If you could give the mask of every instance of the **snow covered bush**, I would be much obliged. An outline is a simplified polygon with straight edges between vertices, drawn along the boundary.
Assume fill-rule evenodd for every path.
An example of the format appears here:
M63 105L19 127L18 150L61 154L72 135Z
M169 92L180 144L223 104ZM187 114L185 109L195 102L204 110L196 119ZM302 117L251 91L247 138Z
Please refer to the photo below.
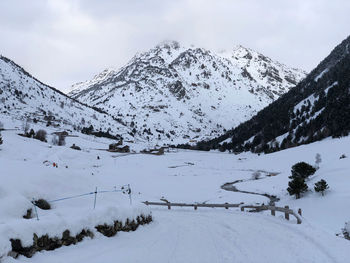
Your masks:
M255 171L254 173L253 171L252 178L253 180L257 180L261 177L261 173L259 171Z

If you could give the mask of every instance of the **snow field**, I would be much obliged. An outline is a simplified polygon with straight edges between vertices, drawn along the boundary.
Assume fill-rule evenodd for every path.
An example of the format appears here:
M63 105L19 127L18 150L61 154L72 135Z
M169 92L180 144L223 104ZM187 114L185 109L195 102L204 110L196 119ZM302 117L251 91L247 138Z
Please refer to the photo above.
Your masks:
M66 146L53 146L39 141L18 136L18 131L2 131L4 144L0 146L0 175L2 182L0 189L0 229L1 233L0 246L1 251L8 251L10 237L23 239L23 243L30 243L33 231L40 233L60 234L69 226L72 232L81 230L80 226L88 226L134 216L151 211L155 222L132 233L118 233L116 237L108 238L97 235L95 240L85 240L80 244L34 255L32 259L21 257L17 260L5 258L5 262L59 262L64 258L65 262L109 262L117 258L124 262L332 262L346 263L349 256L348 241L336 236L350 217L350 213L346 208L350 198L348 174L350 164L347 159L338 159L343 154L349 156L350 138L330 139L266 155L246 153L238 155L216 152L178 151L159 156L136 154L126 155L97 150L107 148L111 140L78 134L79 137L66 137ZM144 207L139 201L158 201L163 198L173 202L188 202L266 204L269 200L262 196L226 191L220 188L225 183L243 179L251 179L253 171L264 170L262 180L250 180L234 185L241 190L273 194L280 198L277 206L289 205L291 209L303 208L303 223L298 226L292 216L290 221L284 221L282 213L276 212L276 218L267 213L243 213L235 209L212 209L200 208L196 211L189 209L173 208L169 212L166 208ZM325 196L309 191L299 201L288 195L286 189L288 184L291 166L297 162L304 161L314 165L316 153L320 153L322 158L320 168L307 183L312 190L315 181L325 179L331 187ZM96 186L101 190L110 190L123 184L131 184L133 207L129 206L129 196L117 193L108 193L97 196L97 208L93 210L93 195L76 199L54 203L52 210L39 211L40 221L21 219L30 206L32 198L44 198L50 200L93 191ZM4 119L5 129L20 125ZM45 160L58 163L58 168L44 165ZM81 152L69 148L74 143L81 147ZM265 177L265 173L277 173L277 176ZM131 149L137 149L138 145L131 145Z

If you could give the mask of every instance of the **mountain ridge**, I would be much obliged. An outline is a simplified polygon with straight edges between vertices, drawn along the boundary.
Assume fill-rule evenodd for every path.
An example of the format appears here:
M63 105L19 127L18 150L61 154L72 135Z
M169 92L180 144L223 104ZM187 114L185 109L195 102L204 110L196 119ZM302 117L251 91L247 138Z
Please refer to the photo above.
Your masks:
M197 147L206 149L215 148L219 148L223 150L263 152L271 152L320 140L330 136L334 137L345 136L350 132L349 115L350 96L349 91L350 81L347 73L350 69L350 54L349 50L350 42L350 37L348 37L333 49L329 55L323 60L318 65L310 74L295 87L265 108L251 119L215 139L198 143Z
M23 68L10 59L1 55L0 60L0 112L16 119L27 120L42 123L48 126L60 127L63 129L77 130L78 131L85 127L93 126L95 131L108 132L115 135L123 135L130 138L129 129L120 122L100 109L89 106L70 97L58 90L42 82L33 76Z
M174 41L163 43L146 52L135 55L127 64L118 70L112 69L107 69L96 75L92 80L75 84L68 95L80 101L103 110L114 116L123 119L126 125L133 129L134 133L150 141L155 134L156 142L175 143L206 138L221 134L225 130L242 122L287 91L291 87L305 76L304 71L292 69L268 58L257 52L241 47L239 52L219 55L209 50L193 47L185 47ZM234 112L235 117L230 116L230 112Z

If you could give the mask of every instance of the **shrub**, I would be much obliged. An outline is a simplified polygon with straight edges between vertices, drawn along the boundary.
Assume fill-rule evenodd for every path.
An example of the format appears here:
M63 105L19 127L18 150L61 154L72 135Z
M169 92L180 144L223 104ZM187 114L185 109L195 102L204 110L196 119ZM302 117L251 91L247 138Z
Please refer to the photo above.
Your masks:
M329 187L326 181L322 179L322 180L319 181L315 183L314 188L316 192L321 192L322 196L323 196L325 191L328 189L329 189Z
M47 133L45 130L38 130L35 134L34 138L41 141L46 142L48 141L46 139Z
M305 179L301 177L294 177L288 184L289 187L287 189L290 195L295 195L297 200L298 199L299 199L302 193L306 192L308 188L307 184L305 183Z
M292 166L292 171L291 169L292 176L288 177L292 179L298 177L305 179L312 175L316 172L316 169L314 167L307 163L303 162L299 162Z
M39 199L35 201L34 200L34 204L38 207L44 210L48 210L52 208L51 207L49 203L49 202L44 199Z
M350 240L350 236L349 229L350 228L349 225L350 222L346 222L348 223L345 223L345 226L342 230L343 237L348 240Z
M82 149L78 146L74 144L69 148L71 148L76 150L80 150Z
M255 171L254 173L253 171L252 178L253 180L257 180L261 177L261 173L259 171Z

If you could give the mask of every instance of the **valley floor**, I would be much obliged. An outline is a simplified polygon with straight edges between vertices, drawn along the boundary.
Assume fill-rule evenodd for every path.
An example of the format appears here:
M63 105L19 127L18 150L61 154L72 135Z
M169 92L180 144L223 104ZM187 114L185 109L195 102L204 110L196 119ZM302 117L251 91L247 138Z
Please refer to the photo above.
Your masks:
M220 188L223 184L243 179L247 181L234 185L241 190L276 195L280 200L276 205L281 206L288 205L294 209L301 208L303 212L303 223L298 226L294 220L286 221L278 212L274 218L267 213L243 213L236 209L218 209L200 208L196 211L189 209L152 208L154 223L138 228L136 232L119 233L110 239L99 235L91 240L86 240L76 245L38 253L30 259L20 256L17 260L4 256L4 262L169 262L331 262L347 263L350 256L350 242L337 236L350 218L350 211L347 207L350 201L350 183L349 179L350 163L348 158L340 159L341 154L350 155L350 137L323 141L267 155L258 155L247 153L236 155L226 153L186 151L168 152L161 156L138 154L127 155L98 150L107 148L110 140L75 134L79 137L66 137L66 146L54 146L36 140L18 136L16 130L2 131L4 144L0 146L0 209L0 255L8 252L8 237L22 238L26 244L30 244L33 231L47 231L52 235L61 233L57 229L69 228L76 229L76 224L86 224L93 215L109 221L113 215L111 207L129 207L129 197L123 193L101 194L97 196L97 210L92 209L93 196L54 203L52 210L39 211L40 222L33 219L26 220L21 217L31 205L32 198L44 198L50 200L93 191L97 187L102 190L111 189L115 186L131 184L133 209L143 211L139 206L141 201L157 201L166 199L171 202L186 202L267 204L269 199L263 196L227 191ZM331 187L324 197L310 190L299 201L289 196L286 190L292 165L299 161L305 161L314 165L316 152L321 154L322 162L318 171L307 182L311 190L316 180L325 179ZM262 180L250 180L255 171L260 171ZM68 148L74 143L81 147L82 152ZM5 128L13 128L10 122L5 123ZM52 168L52 162L58 163L58 168ZM138 145L131 145L131 149L137 149Z

